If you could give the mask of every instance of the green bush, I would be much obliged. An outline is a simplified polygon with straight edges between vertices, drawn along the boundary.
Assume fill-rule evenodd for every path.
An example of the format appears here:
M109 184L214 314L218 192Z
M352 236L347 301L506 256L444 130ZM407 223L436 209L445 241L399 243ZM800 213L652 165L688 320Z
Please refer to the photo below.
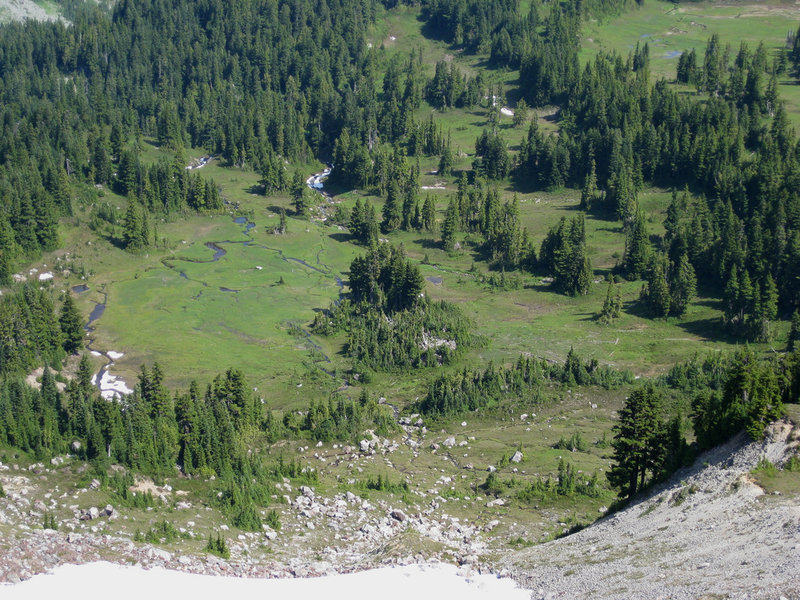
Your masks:
M279 515L277 511L274 509L268 512L266 517L265 522L269 527L278 532L281 528L281 525Z
M219 533L218 533L215 539L210 533L205 549L205 551L224 559L230 558L230 552L225 539L221 537Z
M574 432L570 438L566 439L562 436L553 447L557 449L562 449L574 452L575 451L585 452L588 448L588 445L579 432Z

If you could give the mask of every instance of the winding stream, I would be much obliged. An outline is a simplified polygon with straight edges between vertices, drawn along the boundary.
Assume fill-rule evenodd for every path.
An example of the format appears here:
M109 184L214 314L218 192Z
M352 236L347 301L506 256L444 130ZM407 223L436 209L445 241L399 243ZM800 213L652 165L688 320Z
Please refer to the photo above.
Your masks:
M343 294L344 282L330 267L322 262L320 258L323 248L317 252L315 266L302 259L285 255L282 249L255 243L250 232L257 224L242 216L233 217L234 224L244 225L243 233L250 239L242 241L225 240L205 242L204 246L214 253L210 259L194 259L178 257L166 257L160 261L166 268L178 271L180 277L200 283L204 287L210 287L206 281L192 279L175 263L182 262L205 263L219 262L227 253L223 245L240 244L246 246L252 246L276 253L284 262L297 264L325 276L332 276L339 289L339 297L336 302L340 302ZM103 301L96 303L89 316L88 321L84 328L88 337L86 347L94 356L103 357L106 363L93 378L92 383L98 387L103 397L107 399L114 399L133 392L122 379L109 373L109 369L114 365L115 360L121 358L123 354L109 350L101 350L95 347L95 339L92 335L96 328L95 324L104 313L108 300L108 293L104 288L98 291L103 295ZM307 186L314 191L320 193L328 202L332 202L332 198L324 189L323 180L331 173L331 166L321 172L311 175L306 182ZM321 358L315 362L332 363L330 357L323 352L321 346L313 340L311 332L304 328L299 328L310 346ZM74 293L82 293L89 290L87 284L73 287ZM241 290L220 286L218 291L235 294ZM331 377L336 377L335 371L318 367ZM199 299L204 292L200 291L193 299ZM347 388L346 384L341 389Z
M98 387L102 396L108 400L114 399L133 392L122 379L109 373L109 369L114 365L114 361L121 358L124 354L110 350L105 351L95 348L95 339L92 335L96 329L93 324L103 315L107 305L108 295L104 288L100 292L103 296L103 301L96 303L89 316L88 321L84 328L88 337L86 347L94 356L103 357L106 361L104 366L92 377L92 383ZM88 291L88 286L74 286L73 291L78 287L86 288L80 292Z

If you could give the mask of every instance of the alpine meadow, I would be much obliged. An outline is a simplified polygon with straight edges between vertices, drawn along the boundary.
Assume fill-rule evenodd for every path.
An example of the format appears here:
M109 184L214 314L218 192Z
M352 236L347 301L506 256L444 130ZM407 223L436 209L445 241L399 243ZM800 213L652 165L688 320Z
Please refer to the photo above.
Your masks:
M246 0L0 0L0 583L17 584L66 563L97 561L239 577L304 577L439 562L515 579L534 598L800 598L800 453L800 100L800 6L779 0Z

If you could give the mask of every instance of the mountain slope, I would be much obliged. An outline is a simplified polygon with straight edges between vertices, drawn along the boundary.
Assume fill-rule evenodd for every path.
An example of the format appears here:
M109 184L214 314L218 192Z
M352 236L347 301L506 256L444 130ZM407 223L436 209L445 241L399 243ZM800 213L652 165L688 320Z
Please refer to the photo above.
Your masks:
M508 558L507 562L522 584L533 590L533 598L593 598L800 598L800 499L795 495L767 495L750 474L763 457L779 466L797 449L800 432L789 421L774 423L762 443L751 442L742 435L700 457L693 466L679 471L668 483L656 488L646 497L586 529L568 537L522 551Z

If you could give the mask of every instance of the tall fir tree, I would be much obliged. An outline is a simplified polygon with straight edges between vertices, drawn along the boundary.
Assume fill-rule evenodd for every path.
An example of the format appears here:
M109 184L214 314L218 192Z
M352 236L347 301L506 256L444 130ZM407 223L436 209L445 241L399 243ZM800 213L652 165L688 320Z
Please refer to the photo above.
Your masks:
M66 352L70 354L74 354L83 347L83 341L85 336L83 319L75 304L71 294L68 291L64 296L59 318L59 323L63 338L63 347Z

